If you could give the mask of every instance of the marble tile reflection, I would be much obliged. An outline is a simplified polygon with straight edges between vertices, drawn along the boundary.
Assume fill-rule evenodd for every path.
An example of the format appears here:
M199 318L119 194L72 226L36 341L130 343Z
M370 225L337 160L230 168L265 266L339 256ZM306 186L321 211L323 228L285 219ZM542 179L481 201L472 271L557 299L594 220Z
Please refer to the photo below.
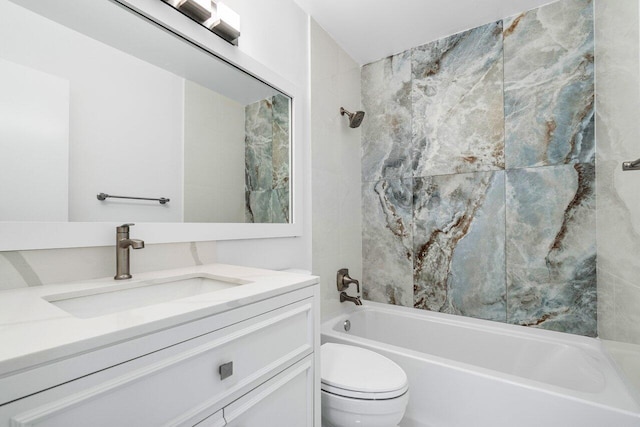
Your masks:
M593 0L563 0L504 20L504 66L506 149L506 167L512 168L593 162L595 153L594 122L594 53Z
M591 336L596 336L596 247L595 224L595 167L589 163L507 171L506 195L507 219L507 262L508 322Z
M285 223L289 221L290 211L289 203L290 149L290 100L285 96L278 94L245 107L245 221L252 223Z
M284 189L289 187L290 139L290 99L283 95L278 94L273 96L273 101L272 105L273 113L273 146L272 150L273 172L273 189Z
M503 61L502 54L502 22L498 21L412 49L412 127L414 176L424 176L504 169Z
M272 158L273 148L273 111L271 99L265 99L249 105L245 106L245 170L246 178L245 183L247 191L266 190L272 190L273 174L273 162Z
M505 269L504 240L505 221L504 198L504 171L449 175L414 179L414 307L419 308L505 322Z
M288 201L288 191L284 190L259 190L248 192L246 197L247 203L245 210L246 222L251 223L284 223L288 222L288 206L283 203Z
M413 262L412 237L412 179L391 179L374 182L365 182L362 186L362 245L364 266L362 284L364 298L373 301L406 306L413 306L413 287L412 266Z

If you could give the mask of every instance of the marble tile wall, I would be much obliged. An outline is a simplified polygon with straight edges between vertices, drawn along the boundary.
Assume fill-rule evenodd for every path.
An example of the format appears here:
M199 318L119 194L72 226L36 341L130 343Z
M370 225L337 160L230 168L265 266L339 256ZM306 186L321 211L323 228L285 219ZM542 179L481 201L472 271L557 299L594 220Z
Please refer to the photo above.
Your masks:
M251 223L289 223L289 191L290 103L288 98L280 94L245 106L245 192L246 196L245 211L245 221Z
M362 139L363 284L365 298L381 302L591 336L596 336L596 273L593 0L563 0L427 44L362 67L362 104L370 119L363 122Z
M505 188L505 178L503 173L489 171L472 173L420 177L414 178L413 197L414 203L413 210L414 226L413 307L505 322L505 254L504 250L505 232L504 224L505 212L504 194Z
M579 0L562 0L555 3L504 20L504 76L506 165L508 169L544 166L573 163L593 163L595 158L594 117L594 36L593 1Z
M412 78L411 89L413 176L440 175L504 169L503 63L502 53L503 49L502 22L496 22L411 49L411 60Z

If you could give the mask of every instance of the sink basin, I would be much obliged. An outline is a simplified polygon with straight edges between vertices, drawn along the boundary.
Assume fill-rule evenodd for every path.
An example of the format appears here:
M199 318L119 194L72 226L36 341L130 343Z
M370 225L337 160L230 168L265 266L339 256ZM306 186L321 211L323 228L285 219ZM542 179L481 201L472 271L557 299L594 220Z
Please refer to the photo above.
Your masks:
M79 318L90 318L171 301L183 298L217 291L249 283L243 280L202 274L195 274L136 282L128 282L101 288L51 295L43 297L47 301L65 311Z

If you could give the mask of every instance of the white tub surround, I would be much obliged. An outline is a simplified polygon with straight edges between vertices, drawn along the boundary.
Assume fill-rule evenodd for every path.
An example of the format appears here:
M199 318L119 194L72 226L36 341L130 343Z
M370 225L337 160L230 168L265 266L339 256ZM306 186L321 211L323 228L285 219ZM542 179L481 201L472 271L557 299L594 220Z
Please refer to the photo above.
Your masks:
M362 239L361 202L360 198L361 184L360 148L361 128L353 129L339 112L339 105L349 106L354 109L360 110L360 66L311 18L310 23L311 107L311 170L312 240L311 244L313 273L320 276L322 301L321 307L323 319L341 311L341 306L336 288L336 272L342 268L349 268L351 277L362 279Z
M300 411L291 412L292 422L302 425L313 425L316 394L315 349L319 343L317 331L319 321L317 277L220 264L138 274L124 283L110 278L0 292L0 394L0 426L28 425L45 420L52 425L68 425L75 422L87 423L86 415L125 405L125 420L161 424L197 423L209 416L213 426L223 414L229 424L233 418L245 422L258 412L276 408L285 397L301 396ZM90 305L106 304L103 294L111 299L110 306L123 304L121 312ZM119 424L120 420L106 415L97 425ZM229 362L236 362L229 378L225 378L222 367ZM232 401L245 398L252 403L245 407L229 405ZM178 286L166 284L167 279L184 281ZM184 296L183 289L190 289L192 296ZM137 307L126 306L133 299ZM154 399L145 398L148 392Z
M519 427L537 426L594 425L640 426L640 405L622 379L604 349L600 340L550 331L515 326L433 312L417 312L408 308L365 302L364 306L351 308L350 313L328 320L322 324L322 341L355 345L375 351L391 359L404 369L409 379L410 399L402 426L512 426L515 422ZM346 332L344 326L346 320L350 321L350 331Z
M598 304L598 334L602 339L640 345L640 288L637 278L640 271L640 238L640 194L637 190L640 183L640 171L622 171L621 162L636 160L640 154L638 143L640 106L640 57L639 53L640 7L639 2L621 2L595 1L596 34L596 99L597 176L596 195L597 200Z
M611 356L616 366L635 396L637 401L640 402L640 345L625 343L616 341L602 340L603 346Z

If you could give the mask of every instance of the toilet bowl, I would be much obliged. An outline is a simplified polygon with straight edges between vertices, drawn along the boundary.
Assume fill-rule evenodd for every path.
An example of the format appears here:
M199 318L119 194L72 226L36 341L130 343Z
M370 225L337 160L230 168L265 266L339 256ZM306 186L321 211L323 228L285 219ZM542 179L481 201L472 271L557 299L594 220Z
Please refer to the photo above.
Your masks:
M403 417L408 401L408 382L406 374L396 363L378 353L358 347L332 343L326 343L321 346L321 388L322 422L323 427L395 427Z

